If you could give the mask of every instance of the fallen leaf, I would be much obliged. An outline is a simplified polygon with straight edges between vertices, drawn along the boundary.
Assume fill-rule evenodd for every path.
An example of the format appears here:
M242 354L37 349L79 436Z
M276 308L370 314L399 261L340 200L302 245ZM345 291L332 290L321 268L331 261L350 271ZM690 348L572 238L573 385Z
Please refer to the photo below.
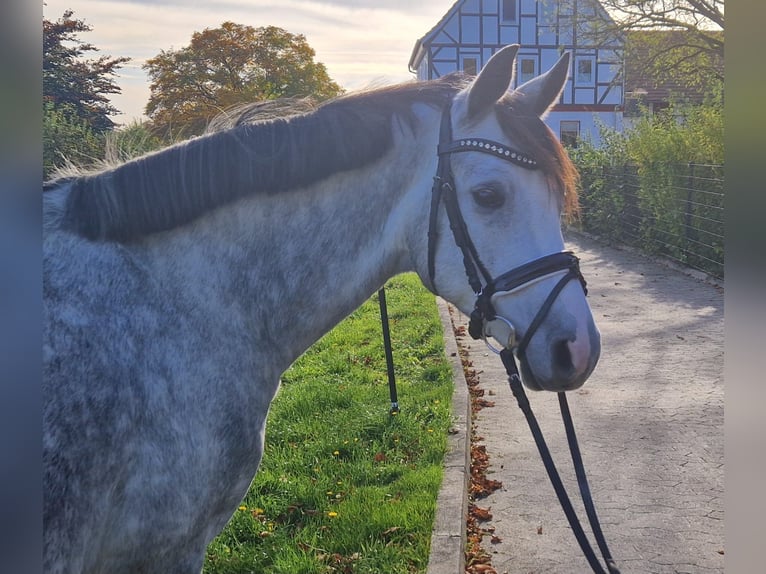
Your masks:
M474 506L472 510L472 514L479 520L486 521L492 519L492 515L489 509L485 509L478 507Z

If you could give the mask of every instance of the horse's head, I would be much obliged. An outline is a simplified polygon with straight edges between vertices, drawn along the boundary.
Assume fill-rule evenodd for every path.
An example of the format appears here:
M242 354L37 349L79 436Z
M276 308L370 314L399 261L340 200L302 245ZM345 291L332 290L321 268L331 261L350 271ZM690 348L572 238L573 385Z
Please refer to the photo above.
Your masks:
M565 249L560 225L562 213L576 208L576 172L561 145L541 119L558 99L567 81L570 54L564 54L550 70L509 92L518 46L509 46L496 53L472 83L456 95L450 108L443 113L439 151L439 166L432 204L429 245L429 280L434 290L473 317L471 334L491 336L504 347L513 348L520 362L523 381L530 389L556 391L576 389L583 384L594 368L600 353L600 337L585 297L584 283L574 256L560 253Z

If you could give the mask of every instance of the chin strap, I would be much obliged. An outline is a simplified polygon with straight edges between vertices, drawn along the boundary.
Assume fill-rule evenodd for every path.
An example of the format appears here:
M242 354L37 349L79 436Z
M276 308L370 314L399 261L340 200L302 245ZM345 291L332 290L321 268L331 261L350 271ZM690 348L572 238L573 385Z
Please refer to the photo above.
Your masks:
M572 505L559 475L536 418L533 413L528 399L524 391L512 351L505 348L499 353L506 370L511 390L528 423L549 478L564 512L579 544L594 573L599 574L619 574L619 571L610 553L600 525L590 491L565 393L558 392L559 403L581 495L588 519L607 568L604 570L590 545Z

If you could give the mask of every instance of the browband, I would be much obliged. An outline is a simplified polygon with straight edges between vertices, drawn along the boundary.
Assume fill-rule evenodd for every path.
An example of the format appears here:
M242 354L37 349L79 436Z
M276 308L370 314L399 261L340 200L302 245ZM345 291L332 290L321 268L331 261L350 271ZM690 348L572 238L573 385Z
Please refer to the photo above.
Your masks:
M480 138L467 138L449 142L445 144L439 144L438 149L438 154L442 155L459 152L478 151L490 154L528 169L537 169L537 161L531 156L494 141Z

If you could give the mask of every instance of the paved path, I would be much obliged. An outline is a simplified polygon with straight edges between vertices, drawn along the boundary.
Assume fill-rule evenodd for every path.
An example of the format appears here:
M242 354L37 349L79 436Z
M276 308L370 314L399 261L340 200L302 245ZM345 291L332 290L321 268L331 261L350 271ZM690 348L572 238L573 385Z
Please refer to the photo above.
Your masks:
M608 544L623 574L722 573L724 567L723 480L723 290L631 252L606 247L586 237L570 235L566 243L581 259L581 267L589 285L589 300L603 337L601 361L585 386L568 397L595 502ZM511 394L500 361L479 342L458 336L458 345L468 352L486 395L496 405L480 411L475 423L490 456L490 478L502 481L504 487L476 504L491 511L493 518L488 524L503 541L492 545L487 535L483 545L493 555L492 563L498 574L574 574L590 572L552 489L526 423ZM556 399L553 394L527 392L582 523L587 524L576 486ZM454 324L465 325L465 318L450 308Z

